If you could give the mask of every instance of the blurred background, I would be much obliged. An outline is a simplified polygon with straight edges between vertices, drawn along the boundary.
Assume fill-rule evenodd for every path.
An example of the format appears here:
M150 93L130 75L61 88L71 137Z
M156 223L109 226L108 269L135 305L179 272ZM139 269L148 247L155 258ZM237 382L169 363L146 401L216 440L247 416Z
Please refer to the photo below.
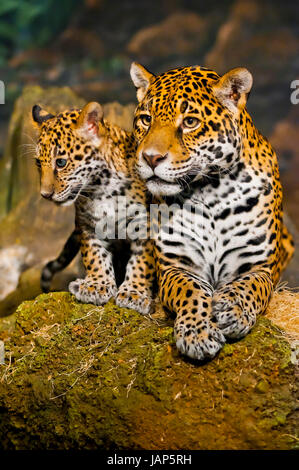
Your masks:
M254 85L247 105L257 127L271 142L278 154L285 195L285 205L293 226L299 228L299 193L298 186L299 164L299 105L291 104L291 83L299 77L299 2L292 0L216 0L208 2L204 0L64 0L0 0L0 78L6 86L6 104L0 106L0 196L0 249L9 244L31 245L24 235L29 225L15 226L15 221L33 205L37 196L8 218L10 212L20 204L20 188L28 188L32 174L20 169L20 156L24 150L21 134L31 133L26 127L31 107L36 101L47 104L54 109L60 106L77 105L89 100L105 103L116 101L122 105L135 102L135 91L129 76L130 63L135 59L157 74L173 67L184 65L202 65L212 68L221 74L234 67L245 66L253 73ZM52 210L45 200L43 221ZM114 115L121 114L129 108L113 108ZM30 225L38 217L36 211L30 220ZM1 232L9 227L9 234L4 237ZM56 220L55 230L59 233L59 224ZM36 240L36 231L31 238ZM15 125L22 120L22 126Z
M248 105L257 127L271 140L279 153L281 170L284 174L285 191L291 195L290 205L296 209L298 202L297 185L299 150L297 132L299 106L292 105L290 99L292 81L299 78L299 3L293 0L214 0L209 2L202 0L94 0L0 0L0 78L6 84L6 105L0 107L0 155L3 154L8 124L14 102L21 93L24 85L35 84L42 86L69 86L86 100L98 100L103 103L116 100L122 103L135 102L135 91L128 74L131 60L138 60L156 74L176 66L196 64L208 66L222 73L235 66L246 66L254 75L254 85Z

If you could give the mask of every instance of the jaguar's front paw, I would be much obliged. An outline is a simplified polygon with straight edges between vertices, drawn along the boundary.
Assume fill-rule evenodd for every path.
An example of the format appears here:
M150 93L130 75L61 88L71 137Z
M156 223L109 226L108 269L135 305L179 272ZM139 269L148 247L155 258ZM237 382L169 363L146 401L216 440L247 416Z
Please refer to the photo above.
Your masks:
M102 305L108 302L111 298L115 296L117 292L117 288L115 284L111 283L107 284L97 283L95 281L87 279L78 279L74 281L69 284L69 291L75 296L78 301L85 303L91 303L97 305Z
M199 327L195 324L191 324L179 318L175 322L174 332L177 349L183 354L193 359L202 360L213 358L223 346L225 342L224 336L218 328L209 322L208 322L203 326Z
M238 339L244 337L249 332L256 322L256 316L254 311L249 307L243 308L238 300L238 297L231 292L216 292L214 295L212 305L212 313L218 325L225 337L233 339Z
M137 311L142 314L148 314L152 311L153 300L150 293L146 291L140 291L124 286L120 286L118 293L116 297L116 304L120 307L133 309Z

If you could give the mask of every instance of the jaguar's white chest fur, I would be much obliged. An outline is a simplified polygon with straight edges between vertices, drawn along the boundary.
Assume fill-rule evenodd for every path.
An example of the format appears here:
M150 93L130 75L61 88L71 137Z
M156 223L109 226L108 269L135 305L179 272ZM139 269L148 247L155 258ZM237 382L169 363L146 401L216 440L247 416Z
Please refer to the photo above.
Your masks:
M169 221L166 216L162 221L159 231L154 235L156 243L166 257L170 259L174 259L185 269L199 276L209 282L214 287L230 281L237 275L242 266L251 262L256 263L264 259L267 244L266 237L266 228L267 224L264 220L265 213L263 209L265 200L269 195L264 195L263 190L267 186L260 176L255 175L253 170L245 170L238 175L238 181L230 179L229 175L221 177L217 186L208 184L202 188L198 187L189 197L185 198L183 204L175 204L168 207L170 214Z

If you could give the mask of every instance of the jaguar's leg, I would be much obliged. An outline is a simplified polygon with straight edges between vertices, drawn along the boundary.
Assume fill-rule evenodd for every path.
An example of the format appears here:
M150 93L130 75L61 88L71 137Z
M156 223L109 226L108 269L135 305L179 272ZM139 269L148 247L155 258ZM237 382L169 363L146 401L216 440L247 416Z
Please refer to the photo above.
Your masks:
M217 290L213 296L213 314L215 317L218 325L225 337L230 338L241 338L245 336L255 324L257 315L264 312L267 307L273 291L273 285L270 274L266 271L261 271L257 272L251 272L239 278Z
M104 242L96 238L95 239L95 234L87 231L82 231L80 238L80 248L83 262L86 272L86 277L83 279L78 279L70 283L69 288L70 292L74 294L77 300L87 303L92 303L98 305L104 304L112 297L116 295L117 291L112 260L112 255L105 247Z
M165 267L158 272L158 282L160 289L160 297L162 304L171 311L176 313L176 317L174 329L176 344L180 352L192 358L203 360L207 358L213 358L225 343L224 335L212 320L212 290L210 285L196 276L181 269L175 266Z
M152 295L153 283L155 272L151 241L141 241L132 242L131 247L132 255L127 265L125 280L124 281L119 288L116 300L117 305L121 307L132 308L143 314L147 314L150 313L152 306Z

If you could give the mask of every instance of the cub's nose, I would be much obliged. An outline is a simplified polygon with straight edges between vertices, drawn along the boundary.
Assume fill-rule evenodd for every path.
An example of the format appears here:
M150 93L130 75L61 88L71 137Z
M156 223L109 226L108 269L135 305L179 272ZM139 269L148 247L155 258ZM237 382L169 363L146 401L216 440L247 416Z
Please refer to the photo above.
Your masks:
M54 193L54 191L49 192L43 191L42 190L41 195L42 197L49 200L51 199Z
M167 154L163 155L160 154L150 155L143 152L142 156L147 163L153 170L163 161L167 158Z

